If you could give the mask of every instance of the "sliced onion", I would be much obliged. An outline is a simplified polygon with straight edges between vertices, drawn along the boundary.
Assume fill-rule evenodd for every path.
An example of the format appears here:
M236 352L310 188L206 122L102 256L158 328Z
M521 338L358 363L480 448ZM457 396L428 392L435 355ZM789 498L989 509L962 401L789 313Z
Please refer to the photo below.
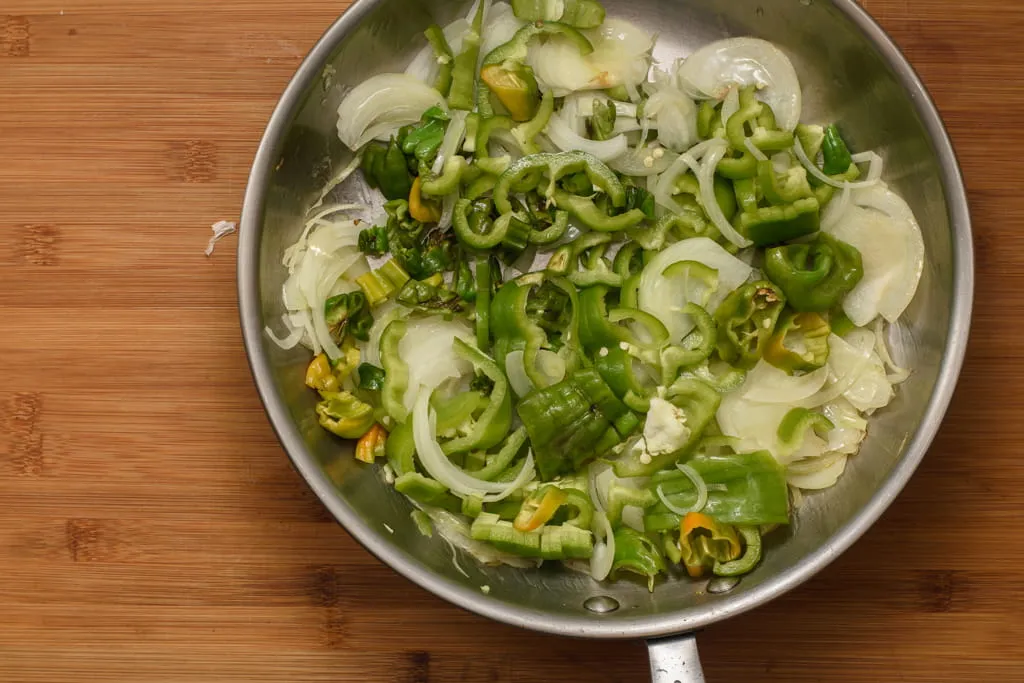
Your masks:
M749 372L741 393L744 399L764 403L777 403L792 404L810 397L821 390L828 378L829 370L827 366L803 375L792 376L762 360Z
M821 230L827 231L843 220L850 205L850 199L852 195L852 190L847 187L842 190L839 200L830 202L826 207L821 218Z
M468 112L462 111L453 111L450 115L451 119L447 128L433 165L430 171L435 175L441 174L446 161L460 149L466 134Z
M740 108L739 88L735 86L730 86L726 95L722 101L722 106L720 115L723 125L727 124L734 114L738 112Z
M813 395L796 403L799 406L813 409L833 401L844 395L858 380L869 367L873 359L873 354L859 349L834 334L829 336L829 347L830 351L827 366L829 370L829 380L823 388Z
M436 416L430 408L431 388L420 387L412 413L414 441L418 458L429 475L447 487L455 494L465 496L481 496L487 503L503 499L526 484L534 475L534 458L530 451L518 475L513 482L489 482L474 477L452 463L444 453L436 438Z
M594 516L595 541L593 553L590 562L590 574L596 581L604 581L608 576L614 563L615 547L615 541L614 534L606 514L603 510L596 510Z
M714 191L714 179L717 166L727 151L727 145L723 143L710 149L704 159L698 177L703 208L709 217L725 238L738 247L743 248L753 244L750 240L738 233L725 217L717 201Z
M772 43L757 38L741 37L722 40L706 45L686 59L679 70L679 78L691 88L691 95L721 100L733 86L758 86L760 98L771 107L781 129L794 131L800 119L802 99L800 84L790 59Z
M692 170L695 176L699 174L700 168L699 159L713 147L722 145L724 141L714 139L700 143L673 160L669 166L658 179L653 195L656 202L665 208L676 213L680 213L685 209L673 199L676 178L686 170Z
M393 321L402 316L406 309L392 300L388 300L373 310L374 322L370 329L368 342L362 347L363 361L381 368L382 364L380 357L380 339L387 326Z
M687 509L681 508L671 503L664 494L660 485L657 487L656 492L659 498L664 505L677 515L684 516L692 512L700 512L707 505L709 492L706 484L698 472L692 466L685 464L676 464L677 468L689 479L694 486L697 496L697 498L692 508Z
M447 108L445 99L433 88L406 74L381 74L365 80L350 91L339 106L337 127L339 138L352 150L357 150L372 139L389 131L396 131L403 126L419 121L424 111L434 106Z
M624 175L635 177L653 177L665 172L678 158L679 156L660 147L639 147L633 148L609 163L610 167L615 171ZM661 154L655 156L655 150L662 150Z
M677 152L683 152L690 148L698 139L697 130L697 109L692 99L680 90L673 88L661 88L650 97L644 106L644 116L653 119L656 123L659 141L668 148Z
M265 326L264 331L267 336L280 348L286 350L290 350L299 344L304 335L304 329L299 326L293 326L288 315L282 315L282 321L289 333L286 337L282 338L277 336L270 326Z
M891 354L886 341L884 322L879 318L875 324L875 352L885 365L891 372L887 379L893 384L899 384L906 380L910 375L910 370L896 364Z
M529 48L527 60L544 90L552 90L555 97L563 97L572 92L583 90L601 90L621 85L636 92L636 86L646 78L653 41L650 35L624 20L609 19L599 28L584 32L590 40L595 50L584 57L574 43L560 36L553 36Z
M526 373L524 363L524 352L521 350L515 350L506 355L505 360L505 368L509 383L516 395L520 397L525 396L534 390L533 384Z
M883 170L883 160L877 154L871 153L867 156L855 155L869 162L869 171L864 181L838 181L823 172L807 155L798 136L795 136L792 150L800 162L807 170L813 176L821 182L835 188L848 189L868 188L878 184Z
M677 343L694 328L694 322L680 310L686 303L697 300L696 292L690 291L686 279L666 277L662 274L670 265L683 261L695 261L718 271L718 289L710 295L706 308L714 311L730 292L745 282L752 272L751 267L730 254L721 246L709 238L697 237L676 242L658 253L642 272L639 286L638 301L640 309L655 316L665 325L669 332L671 341Z
M759 161L765 161L769 160L766 154L756 147L750 138L745 138L745 146L752 156Z
M591 140L577 135L567 123L557 114L551 117L545 132L557 148L562 151L581 151L589 153L601 160L606 162L618 158L627 152L628 144L625 135L619 135L607 140L601 141Z
M844 454L835 453L826 458L818 459L823 461L815 471L804 474L802 470L792 471L794 465L790 465L787 474L787 480L790 485L804 490L818 490L832 487L844 472L848 456Z
M924 265L924 245L920 227L904 201L885 187L878 187L854 191L851 201L855 205L848 208L841 219L826 228L835 237L852 245L861 252L864 268L864 277L843 301L844 311L856 326L865 326L880 314L890 322L895 322L909 306L918 288Z
M475 334L468 324L459 319L445 320L440 316L410 321L406 334L399 343L399 354L409 367L408 387L402 400L407 410L412 410L421 386L432 390L448 380L464 376L472 372L473 365L456 353L453 346L454 339L459 338L470 344L475 344Z
M515 16L510 5L504 2L496 2L491 7L487 14L486 24L483 33L480 54L481 58L485 57L494 49L508 42L525 23Z
M415 78L428 85L433 85L436 80L440 67L432 46L428 43L420 51L405 70L406 74ZM454 56L461 51L464 36L470 27L470 23L464 18L458 18L442 30Z

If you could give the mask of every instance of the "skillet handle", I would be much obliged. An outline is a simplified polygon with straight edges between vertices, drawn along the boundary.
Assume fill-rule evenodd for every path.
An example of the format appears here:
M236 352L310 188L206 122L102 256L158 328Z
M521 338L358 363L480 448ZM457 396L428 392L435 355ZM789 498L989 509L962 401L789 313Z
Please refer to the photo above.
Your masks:
M705 683L694 633L677 636L647 641L651 672L652 683Z

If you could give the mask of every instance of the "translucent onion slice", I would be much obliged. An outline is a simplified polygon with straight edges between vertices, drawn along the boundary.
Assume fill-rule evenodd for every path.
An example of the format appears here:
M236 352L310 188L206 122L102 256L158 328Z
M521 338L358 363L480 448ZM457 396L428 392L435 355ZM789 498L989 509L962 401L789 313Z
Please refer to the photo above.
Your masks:
M660 147L652 147L640 146L631 149L621 156L610 162L609 166L618 173L633 177L655 177L669 169L679 156Z
M689 283L687 278L666 277L663 273L670 265L683 261L694 261L718 271L718 289L710 294L706 308L713 312L730 292L745 282L752 272L751 267L727 252L724 248L709 238L699 237L676 242L660 252L642 271L638 295L639 308L659 319L668 329L671 341L677 343L694 328L694 322L680 310L689 302L700 303L701 295L705 294L704 287L695 288L697 283Z
M644 116L653 119L657 128L659 141L666 147L677 152L683 152L690 148L698 139L697 130L697 108L692 99L676 88L664 87L655 92L648 100L644 108Z
M525 24L515 16L510 5L504 2L497 2L492 5L487 14L486 23L483 33L480 53L481 57L485 57L495 48L509 41L520 28Z
M462 111L453 111L444 137L440 146L431 171L435 175L439 175L442 171L447 160L460 149L466 134L468 112Z
M424 111L434 106L438 106L447 109L446 101L434 88L406 74L379 74L364 81L350 91L339 106L337 127L339 138L352 150L358 149L374 138L397 130L403 126L419 121Z
M848 207L840 220L826 227L827 232L857 248L861 253L864 266L864 277L844 300L844 311L856 326L866 326L879 315L894 323L907 308L915 295L923 272L924 260L924 245L921 230L910 209L902 199L880 184L876 187L854 191L851 199L853 206Z
M827 175L810 159L797 136L792 149L797 158L809 173L821 182L834 188L847 189L869 188L879 183L883 170L883 161L880 156L872 152L854 156L854 160L860 159L869 163L869 168L866 178L861 181L838 181Z
M431 477L448 487L455 494L465 496L481 496L485 501L490 502L501 500L528 483L535 476L532 450L528 455L517 477L511 482L489 482L474 477L452 463L444 453L436 438L436 416L430 408L430 398L433 390L422 386L418 392L412 414L414 441L418 457L424 468Z
M790 465L787 471L787 480L790 485L805 490L819 490L831 487L836 483L845 470L848 456L840 453L834 453L825 458L819 458L820 463L815 463L816 470L807 473L803 469L793 470L796 465Z
M601 160L607 162L619 158L627 152L628 146L626 136L621 134L604 141L591 140L577 134L565 121L561 116L556 114L551 117L545 132L553 144L561 151L581 151L589 153Z
M719 205L714 192L714 179L717 166L726 153L727 146L724 142L709 150L703 160L698 176L702 205L709 217L725 238L738 247L742 248L752 245L751 241L739 233L725 217Z
M399 354L409 367L408 387L402 401L408 410L412 410L421 386L432 390L448 380L465 376L472 372L472 364L457 354L452 346L456 336L469 344L475 344L475 332L461 319L445 320L439 316L410 321L406 334L399 343Z
M810 397L821 390L828 378L829 370L827 366L803 375L792 376L762 360L749 372L741 393L744 399L764 403L773 403L792 404Z
M608 576L614 563L615 547L615 541L613 532L606 514L603 508L595 511L594 517L595 541L593 553L590 562L590 574L596 581L604 581Z
M521 397L530 393L534 388L533 384L525 372L524 359L524 352L521 350L515 350L506 355L505 360L505 370L511 387L517 396Z
M284 350L290 350L299 344L304 335L304 329L300 326L293 326L290 319L289 315L286 314L281 316L283 324L290 331L286 337L278 337L270 326L265 326L264 331L267 336L280 348Z
M742 37L722 40L704 46L685 60L679 71L679 77L689 86L692 95L721 100L732 86L758 86L760 99L773 108L779 127L790 132L795 129L800 119L802 102L801 87L792 63L782 51L770 42L755 38Z

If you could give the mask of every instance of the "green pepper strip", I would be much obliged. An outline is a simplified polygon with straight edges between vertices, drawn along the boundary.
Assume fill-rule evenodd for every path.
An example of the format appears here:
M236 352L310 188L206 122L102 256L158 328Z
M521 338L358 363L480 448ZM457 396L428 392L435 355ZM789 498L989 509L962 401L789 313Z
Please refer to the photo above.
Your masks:
M477 160L489 158L488 149L488 143L495 130L511 130L513 123L512 119L507 116L491 116L482 120L479 125L475 139L475 148L474 153Z
M455 59L449 44L440 26L433 24L425 32L425 36L432 47L439 67L439 71L434 87L444 97L448 97L452 83L452 75Z
M818 312L794 313L790 312L782 317L776 327L776 331L769 341L764 353L764 358L767 362L791 375L812 371L824 366L829 356L828 340L831 330L829 323ZM787 341L793 342L796 348L787 345ZM791 334L796 339L790 339Z
M780 179L774 168L772 160L758 161L758 181L765 198L773 205L786 205L801 199L813 197L813 192L807 180L806 170L801 167L794 168L789 171L784 179Z
M487 251L496 247L504 241L509 235L513 222L524 224L524 218L512 213L505 214L489 224L489 231L485 233L475 232L471 227L469 214L474 209L472 200L464 198L458 200L455 206L453 214L453 226L455 234L460 243L469 248L479 251Z
M623 485L617 482L613 482L607 494L607 500L606 511L610 524L614 527L619 525L624 508L628 506L638 507L645 510L657 504L658 499L655 493L646 488L635 488Z
M554 211L554 221L548 228L541 230L535 229L531 231L529 238L529 243L542 246L553 243L561 239L567 233L569 222L569 213L561 210Z
M414 457L415 453L415 446L411 422L395 425L389 434L385 444L385 454L389 464L398 476L415 471Z
M653 592L655 578L666 570L665 561L656 543L639 532L629 527L622 527L614 532L615 550L612 572L627 571L647 578L649 590Z
M757 187L753 178L747 178L733 181L733 187L739 210L746 213L753 213L757 211L758 205Z
M575 28L563 23L547 21L536 21L528 24L519 29L509 41L497 47L484 57L483 66L495 65L507 62L524 62L527 57L528 44L534 38L543 35L560 35L570 40L579 50L581 55L585 56L593 52L593 46L586 36Z
M456 154L448 158L445 162L442 174L436 177L422 180L420 188L421 194L433 196L441 196L451 194L457 191L463 176L467 172L468 163L464 157Z
M800 312L825 312L838 306L846 295L859 283L863 276L863 265L860 253L856 248L825 233L819 233L812 242L782 246L766 250L765 273L784 292L791 307Z
M717 326L711 315L703 307L691 302L684 307L682 312L691 317L696 326L696 330L690 334L699 335L699 345L692 348L686 348L679 346L669 346L661 351L662 384L667 386L676 380L682 369L691 367L707 360L715 350L717 338Z
M647 218L641 209L632 209L622 214L615 216L610 216L596 205L592 199L571 194L559 189L555 189L551 197L559 208L565 210L587 227L592 230L604 232L618 232L627 230L638 225Z
M581 29L597 28L604 22L605 11L598 0L567 0L554 6L561 10L558 16L551 16L552 3L548 0L512 0L512 7L514 15L518 18L525 21L541 21L546 20L559 21Z
M797 407L788 411L780 423L777 434L783 451L785 455L791 455L800 449L808 432L812 431L823 436L836 427L824 414Z
M775 285L767 281L760 281L745 285L732 292L715 312L714 317L718 326L717 349L719 357L726 362L742 369L750 370L763 355L786 301L785 296Z
M408 387L409 377L409 367L401 357L399 351L399 343L406 333L408 327L405 320L395 320L388 324L381 336L380 343L380 351L381 361L386 374L381 396L384 409L391 418L399 423L404 423L409 415L404 403L404 396Z
M531 273L504 284L499 290L491 303L491 329L495 340L494 351L499 363L503 365L507 354L516 350L524 350L524 365L527 375L536 387L546 387L550 381L537 367L538 353L547 342L547 337L543 329L529 317L526 310L531 290L546 281L562 290L568 297L572 308L570 321L563 339L569 358L574 359L578 335L579 299L575 286L563 278L553 275L541 273Z
M724 576L728 577L744 575L753 570L761 559L762 551L762 543L760 531L757 527L742 526L737 528L745 543L745 552L739 559L724 562L716 560L712 572L717 576Z
M498 453L492 456L488 456L485 465L473 473L476 478L487 481L492 481L507 470L521 450L527 439L527 433L525 428L521 427L510 433ZM518 473L519 467L514 469Z
M637 241L632 241L622 245L613 262L613 270L624 279L628 278L640 272L643 267L643 251L644 247Z
M607 347L607 353L598 353L594 360L594 366L611 389L629 408L635 411L644 413L648 412L650 405L651 392L639 384L633 366L633 357L617 346Z
M847 171L853 162L851 154L836 125L832 124L825 128L822 145L823 165L824 174L831 175L843 173Z
M475 328L478 348L486 350L490 348L490 310L492 286L490 257L485 255L476 259L475 264L475 272L477 295L475 311L476 323Z
M796 139L800 142L801 146L811 161L816 162L824 141L825 132L823 126L815 125L800 124L795 128Z
M639 420L615 396L595 370L578 372L555 385L534 391L521 400L517 407L518 414L529 434L541 480L549 481L559 475L576 471L588 461L605 453L622 441L623 433L639 427Z
M519 191L528 191L537 187L543 174L548 174L549 184L545 194L549 198L554 197L556 181L565 176L585 171L592 184L600 188L607 194L613 207L623 207L626 198L625 188L614 172L605 164L589 153L577 152L543 153L526 156L514 162L500 178L494 192L494 204L499 213L510 213L513 209L509 196L514 187Z
M690 458L687 462L709 486L708 499L703 512L724 523L742 525L789 524L789 491L784 467L767 450L758 452L723 455L701 455ZM653 494L659 486L663 494L675 507L692 508L697 500L697 493L692 481L675 468L654 473L648 485ZM678 530L681 518L658 500L655 505L645 509L645 527L646 531L665 531Z
M553 91L549 90L544 93L539 107L534 117L530 120L520 124L512 130L513 135L520 144L525 154L529 155L538 153L539 149L535 142L535 138L546 128L554 111L554 100Z
M656 456L646 463L640 460L638 449L634 449L614 462L614 469L617 476L622 477L650 476L657 471L673 464L694 445L713 418L721 401L721 395L709 384L697 379L679 379L666 392L666 400L682 410L686 418L686 425L690 430L690 434L685 443L676 451Z
M469 111L473 110L475 100L474 95L477 82L477 66L479 57L483 26L484 11L486 4L481 0L470 29L464 39L463 48L459 55L455 57L452 76L452 81L448 101L451 108Z
M757 246L768 246L796 239L818 231L820 220L820 203L816 197L801 198L791 204L758 208L754 213L740 213L736 228L746 236Z
M496 362L484 353L460 339L455 337L453 344L456 354L473 365L476 370L489 378L494 383L486 407L477 419L467 435L447 442L443 446L444 452L448 455L492 447L503 441L510 431L512 415L511 393L506 376Z
M531 531L518 531L511 522L501 519L498 514L483 512L473 522L470 533L472 539L489 543L500 551L520 556L552 560L587 559L593 554L593 538L590 531L569 525L547 526Z

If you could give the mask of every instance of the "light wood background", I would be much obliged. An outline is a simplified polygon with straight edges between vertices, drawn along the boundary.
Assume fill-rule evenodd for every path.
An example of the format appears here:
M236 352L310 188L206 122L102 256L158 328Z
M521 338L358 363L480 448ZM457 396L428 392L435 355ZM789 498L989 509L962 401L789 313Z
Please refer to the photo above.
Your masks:
M275 101L307 50L348 2L321 0L3 0L0 4L0 596L0 681L89 681L183 682L222 681L647 681L646 655L640 644L582 642L523 632L469 615L416 588L373 559L333 523L291 468L266 421L248 373L236 319L234 239L223 242L211 260L202 254L212 221L237 218L249 163ZM864 540L810 583L763 609L708 629L699 639L710 681L1024 681L1024 461L1023 329L1024 175L1021 152L1024 3L1001 0L870 0L866 5L904 48L938 100L963 163L973 211L979 265L976 315L968 362L943 433L904 494Z

